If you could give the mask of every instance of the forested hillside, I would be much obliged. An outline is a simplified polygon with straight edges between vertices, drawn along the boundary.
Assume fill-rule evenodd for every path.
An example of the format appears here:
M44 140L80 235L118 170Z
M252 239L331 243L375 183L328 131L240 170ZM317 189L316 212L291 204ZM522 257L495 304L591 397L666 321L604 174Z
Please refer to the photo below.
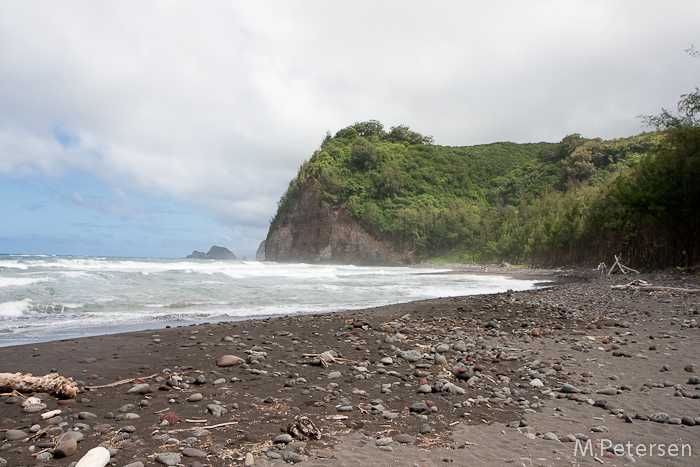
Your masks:
M584 138L577 134L567 136L558 143L515 144L506 142L466 147L435 146L432 139L401 125L387 130L377 121L357 123L327 136L318 150L304 163L279 204L270 232L281 215L293 205L303 186L313 179L323 204L333 208L345 208L366 231L396 251L409 253L417 261L438 257L450 262L507 262L541 265L594 265L621 253L628 264L640 267L661 267L695 265L699 261L697 248L700 194L700 132L696 119L698 91L683 97L677 116L668 112L646 119L657 131L610 141Z

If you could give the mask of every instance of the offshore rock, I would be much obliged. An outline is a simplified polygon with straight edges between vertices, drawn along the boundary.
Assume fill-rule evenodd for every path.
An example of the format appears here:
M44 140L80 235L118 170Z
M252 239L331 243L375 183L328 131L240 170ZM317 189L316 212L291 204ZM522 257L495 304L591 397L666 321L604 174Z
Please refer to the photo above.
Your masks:
M266 261L374 265L387 265L410 264L412 260L408 256L395 253L386 245L370 236L350 215L342 206L327 207L321 203L314 181L310 179L305 186L301 188L299 196L290 209L279 216L271 226L265 245L265 257Z
M212 246L207 253L200 252L195 250L193 253L187 256L186 259L203 259L226 260L237 260L236 256L229 250L227 248L216 246Z

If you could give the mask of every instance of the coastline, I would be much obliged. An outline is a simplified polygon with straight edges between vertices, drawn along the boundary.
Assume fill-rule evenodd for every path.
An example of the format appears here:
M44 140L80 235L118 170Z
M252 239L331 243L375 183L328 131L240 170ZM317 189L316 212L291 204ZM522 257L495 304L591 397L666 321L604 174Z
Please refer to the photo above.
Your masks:
M696 322L700 308L697 294L614 292L609 286L641 278L657 285L700 287L697 277L665 274L596 278L592 270L538 271L490 268L487 274L556 279L549 287L529 291L425 300L355 311L289 316L132 332L0 348L1 371L43 374L53 371L80 381L81 387L110 385L126 379L130 382L81 392L69 405L45 394L43 411L58 409L63 413L46 421L26 411L8 395L0 398L1 429L18 429L31 439L31 426L82 433L74 454L61 459L32 456L56 441L47 432L33 439L4 440L0 454L11 465L68 466L101 442L112 450L111 466L164 465L155 458L164 451L177 455L180 466L242 465L250 452L257 465L284 465L298 461L305 465L441 465L445 462L482 465L596 465L595 457L612 466L632 463L630 456L609 457L610 453L575 452L576 442L566 437L581 434L592 439L639 446L682 443L693 445L691 455L632 455L638 465L666 465L670 458L679 465L696 465L700 454L700 426L688 425L700 415L699 384L688 384L700 371L700 360L694 346L700 336ZM321 439L276 438L302 415L311 419L322 433ZM230 367L216 365L222 355L234 355L247 361ZM333 350L338 360L325 367L312 356ZM171 411L182 421L162 426L161 417ZM634 418L667 413L666 423ZM145 386L133 392L134 380ZM203 427L222 423L230 425L209 429Z

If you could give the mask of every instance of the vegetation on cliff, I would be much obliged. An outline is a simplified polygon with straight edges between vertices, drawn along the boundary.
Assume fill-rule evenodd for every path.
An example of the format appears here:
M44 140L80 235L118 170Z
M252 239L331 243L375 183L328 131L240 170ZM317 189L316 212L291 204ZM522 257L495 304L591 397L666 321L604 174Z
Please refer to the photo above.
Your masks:
M518 144L505 142L465 147L434 146L433 140L402 125L385 130L379 121L360 122L326 136L320 148L304 163L281 200L270 233L281 215L291 207L306 184L313 178L322 202L331 207L344 207L369 234L391 246L396 251L408 252L417 260L448 254L451 260L467 262L528 262L534 264L594 264L620 253L634 265L652 267L697 264L700 191L700 128L696 119L700 90L682 97L678 116L666 111L659 116L645 118L657 131L609 141L572 134L555 143Z

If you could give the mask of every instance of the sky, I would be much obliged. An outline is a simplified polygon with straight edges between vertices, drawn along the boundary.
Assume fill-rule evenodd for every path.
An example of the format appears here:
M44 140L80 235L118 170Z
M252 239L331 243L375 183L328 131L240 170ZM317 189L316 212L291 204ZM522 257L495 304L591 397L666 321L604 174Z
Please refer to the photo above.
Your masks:
M681 95L700 87L700 62L685 51L694 45L700 47L700 3L696 0L666 2L642 0L529 1L403 0L188 1L166 0L45 1L7 0L0 2L0 254L49 254L177 258L218 245L250 260L266 235L278 201L302 163L311 157L327 133L373 118L388 128L403 124L447 147L500 142L557 142L571 133L606 139L628 137L648 130L637 116L658 114L663 107L674 111Z

